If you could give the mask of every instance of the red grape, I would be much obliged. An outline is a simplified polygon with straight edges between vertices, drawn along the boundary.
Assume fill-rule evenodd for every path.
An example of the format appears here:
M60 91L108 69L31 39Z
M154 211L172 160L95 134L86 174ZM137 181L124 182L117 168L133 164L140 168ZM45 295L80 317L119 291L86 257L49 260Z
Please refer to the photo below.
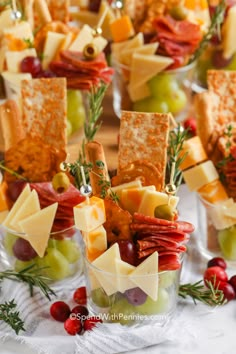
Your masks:
M69 307L65 302L61 301L56 301L58 302L53 303L50 308L50 313L52 317L56 320L60 322L62 322L67 321L65 320L69 318L71 312Z
M233 275L229 280L229 282L232 286L234 288L235 294L236 292L236 275Z
M208 268L211 267L217 266L220 267L225 270L227 267L227 265L224 259L220 257L216 257L212 258L212 259L208 261L207 266Z
M16 258L22 261L28 261L36 257L37 255L37 254L28 241L24 239L20 238L18 238L14 244L13 248L13 252Z
M23 59L20 65L20 68L21 72L28 73L30 73L33 77L37 77L37 76L42 70L41 62L40 62L39 58L31 56L28 56Z
M225 271L225 270L218 266L213 266L215 267L210 267L205 270L204 275L204 281L207 287L207 281L212 283L215 288L222 282L226 282L228 281L228 277Z
M223 56L223 52L220 50L216 50L218 51L215 51L212 58L212 62L215 67L215 68L220 69L225 67L230 64L230 63L232 59L232 57L228 59L225 59Z
M96 14L99 10L101 4L101 0L91 0L89 1L88 10L92 12L96 12Z
M136 248L135 244L131 241L129 240L122 239L118 240L114 243L117 243L119 247L121 259L125 262L126 262L132 265L136 265L137 261L136 258Z
M129 303L135 306L137 306L141 305L145 303L147 298L147 294L141 289L137 287L135 288L129 289L125 291L124 295L125 295Z
M224 300L225 298L228 302L229 301L235 298L235 292L233 287L230 283L226 282L220 282L220 285L219 283L218 289L223 291L224 295Z
M7 193L7 197L13 202L15 202L21 193L24 188L26 184L26 182L22 180L16 180L16 181L8 183Z

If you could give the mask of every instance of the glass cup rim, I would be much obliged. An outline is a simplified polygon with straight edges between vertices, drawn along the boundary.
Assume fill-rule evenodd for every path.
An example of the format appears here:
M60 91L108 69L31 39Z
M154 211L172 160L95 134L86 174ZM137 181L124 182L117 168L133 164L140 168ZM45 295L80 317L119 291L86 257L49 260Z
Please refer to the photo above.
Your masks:
M85 255L84 254L84 259L87 266L92 269L101 274L108 276L115 276L121 278L125 278L130 277L130 274L119 274L106 271L94 265L89 261ZM145 277L146 278L164 274L169 272L173 272L180 271L181 269L184 257L184 253L180 253L179 255L180 259L180 266L178 269L172 270L168 270L158 271L154 273L149 274L137 275L132 276L132 277L137 278L141 278Z
M10 228L4 225L0 224L0 229L2 229L6 232L8 232L14 235L14 236L18 236L20 237L28 235L26 233L17 231ZM72 225L71 227L66 228L59 231L56 231L50 232L50 236L61 234L61 233L69 231L73 229L77 230L75 226L76 225Z
M164 73L170 74L174 74L183 73L187 72L195 67L197 63L196 60L191 63L174 69L164 70L158 73L158 75L161 74L166 74ZM132 71L130 67L126 65L121 63L113 56L111 58L112 65L117 66L121 69L131 72Z

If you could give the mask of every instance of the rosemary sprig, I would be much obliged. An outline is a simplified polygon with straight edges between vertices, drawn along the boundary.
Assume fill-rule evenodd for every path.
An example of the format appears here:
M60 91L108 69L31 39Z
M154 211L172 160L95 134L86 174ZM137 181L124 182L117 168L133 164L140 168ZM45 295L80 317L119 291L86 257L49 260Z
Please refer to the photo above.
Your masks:
M207 32L203 37L200 43L198 48L192 56L189 61L188 64L190 64L198 59L202 54L206 48L213 35L217 32L219 33L219 29L224 19L224 15L226 8L226 1L222 0L218 5L215 10L215 12L213 16L212 15L211 23Z
M19 312L15 310L16 306L16 304L13 299L11 301L0 304L0 320L1 320L8 324L15 332L17 335L21 330L24 331L25 331L24 327L24 323L21 319L19 315Z
M173 163L175 164L175 170L173 176L173 184L178 188L182 181L182 172L179 167L186 157L188 153L182 154L181 153L181 152L183 148L183 144L184 142L187 138L188 134L188 130L184 130L179 124L175 129L170 132L169 137L169 141L167 151L168 160L167 163L167 177L169 177L170 176Z
M13 170L12 170L8 168L4 165L4 160L3 160L1 161L0 162L0 171L2 168L2 170L7 172L11 174L13 176L17 177L19 179L27 181L27 179Z
M51 300L51 296L56 295L54 291L48 286L47 282L51 280L51 279L43 275L42 272L44 268L40 268L36 265L34 264L25 268L18 272L17 272L13 270L7 270L0 272L0 282L1 282L5 279L9 279L15 281L27 283L29 287L30 295L33 296L34 287L35 287L39 288L44 295L45 295L48 300Z
M102 102L108 86L107 85L102 83L97 89L93 88L91 92L89 94L89 115L84 124L84 128L85 140L87 142L89 142L93 140L95 135L100 128L102 123L98 121L103 111Z
M200 280L192 284L190 283L180 285L178 295L181 297L185 299L189 296L193 299L195 305L197 301L199 301L211 306L221 305L225 304L226 300L225 302L223 291L218 289L219 288L215 288L213 283L208 281L206 281L207 288L203 285L203 280Z

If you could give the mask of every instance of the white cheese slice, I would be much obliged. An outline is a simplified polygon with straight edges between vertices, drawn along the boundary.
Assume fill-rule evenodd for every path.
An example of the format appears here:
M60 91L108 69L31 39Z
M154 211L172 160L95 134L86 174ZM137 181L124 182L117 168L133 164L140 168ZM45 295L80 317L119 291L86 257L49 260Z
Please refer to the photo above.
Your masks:
M93 269L91 266L91 269L101 286L104 290L108 296L116 292L117 292L117 283L116 270L115 259L120 259L120 254L119 247L117 243L113 245L106 251L100 256L93 261L92 263Z
M58 203L55 203L45 208L44 208L30 216L20 221L19 224L24 233L28 236L24 238L29 241L32 247L40 257L43 257L48 244L48 242L58 205Z
M20 73L20 64L22 60L26 57L30 56L37 57L37 54L35 49L34 48L31 48L20 51L7 51L5 55L6 61L7 70L10 72L15 73Z
M137 53L134 53L132 57L131 69L130 76L130 84L134 87L141 86L166 68L171 64L173 63L173 59L166 57L158 55L149 55Z
M25 188L23 190L15 202L7 216L3 223L3 225L10 228L10 225L13 218L21 207L22 205L30 194L31 192L29 184L26 184Z
M166 193L155 191L148 189L146 189L142 199L142 201L138 210L138 212L144 215L153 217L155 216L154 212L156 207L160 205L167 204L169 203L172 208L175 209L178 203L179 199L179 197L175 196L170 196L170 200Z
M140 86L137 87L130 84L128 84L127 89L127 90L129 94L130 99L134 102L145 98L151 96L151 92L148 85L145 83Z
M51 61L53 60L62 44L65 39L66 36L63 34L49 31L47 34L47 36L44 47L43 54L42 66L44 70L47 69Z
M219 175L212 161L208 159L208 161L202 163L183 172L183 176L186 183L190 191L196 191L205 185L214 181L218 179Z
M124 52L122 51L127 50L137 48L144 45L144 38L143 33L139 32L136 36L131 39L125 41L114 43L112 43L111 47L112 51L112 55L115 59L116 60L120 61L120 55Z
M129 289L136 287L136 286L128 276L135 268L134 266L120 259L115 259L116 272L117 276L117 287L118 291L122 292L122 293Z
M212 223L217 230L222 230L229 227L233 226L236 222L236 215L235 211L236 211L235 204L232 198L228 198L230 199L225 200L213 205L210 207L206 209L209 217Z
M226 19L225 17L224 23L222 29L222 38L223 54L224 58L229 59L236 51L235 31L236 13L236 4L228 9Z
M0 224L3 223L3 222L6 218L9 213L9 211L7 210L3 210L5 211L0 211Z
M10 225L12 229L23 232L23 231L20 226L19 222L24 219L33 214L38 212L40 209L40 204L37 192L34 190L32 190L30 194L18 210L15 215L12 219Z
M160 43L156 42L154 43L144 44L138 47L133 48L125 49L120 53L120 62L125 65L130 66L133 54L136 53L144 54L149 55L155 54L159 44Z
M30 73L12 73L8 71L5 71L1 73L4 80L4 85L7 99L12 99L18 102L20 110L21 108L21 81L24 80L29 80L33 79Z
M152 300L156 301L158 296L158 253L157 251L153 253L141 263L131 272L129 276L133 283L134 283L141 289L149 296L153 299Z
M68 50L72 51L76 51L83 52L84 48L87 44L92 43L97 47L98 51L99 52L103 51L103 50L106 46L108 42L104 37L100 36L94 37L93 34L93 30L89 25L85 24L69 47Z
M3 31L4 34L9 34L17 38L31 40L29 41L33 41L34 37L29 23L25 21L21 21L13 26L6 28Z

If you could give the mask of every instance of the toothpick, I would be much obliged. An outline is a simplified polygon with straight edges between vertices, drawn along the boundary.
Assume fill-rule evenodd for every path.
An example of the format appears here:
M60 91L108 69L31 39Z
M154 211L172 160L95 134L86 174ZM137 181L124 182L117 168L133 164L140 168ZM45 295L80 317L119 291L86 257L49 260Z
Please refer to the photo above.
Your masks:
M82 187L80 188L84 189L83 193L81 193L85 196L86 200L86 203L89 204L90 204L89 195L91 194L91 190L90 190L92 188L88 185L87 185L84 171L84 167L82 166L80 166L81 175L83 183ZM90 187L90 189L89 188Z
M108 12L108 6L107 6L104 11L99 20L97 25L97 29L102 27L102 25Z
M22 15L21 14L17 9L16 0L12 0L12 12L11 17L14 23L14 25L16 25L18 20L20 19Z
M166 185L165 190L165 191L168 196L168 206L170 203L170 196L175 194L176 190L176 186L174 184L174 179L175 167L176 163L174 162L172 162L171 167L170 179L169 184Z

